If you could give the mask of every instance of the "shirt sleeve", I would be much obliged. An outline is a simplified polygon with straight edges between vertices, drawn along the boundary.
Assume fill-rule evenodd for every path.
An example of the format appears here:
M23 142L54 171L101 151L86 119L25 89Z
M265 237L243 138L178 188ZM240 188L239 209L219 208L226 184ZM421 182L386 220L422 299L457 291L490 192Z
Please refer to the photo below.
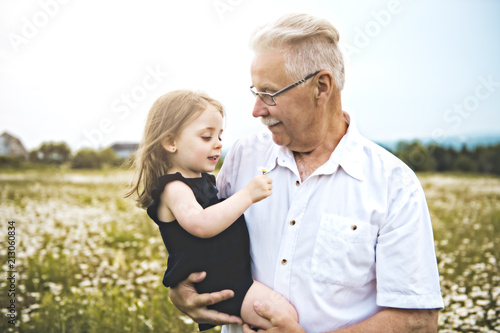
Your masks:
M443 302L440 289L440 285L431 220L423 190L417 178L411 170L399 169L393 177L388 194L388 209L384 225L380 228L376 251L377 297L377 305L384 307L424 309L443 308Z

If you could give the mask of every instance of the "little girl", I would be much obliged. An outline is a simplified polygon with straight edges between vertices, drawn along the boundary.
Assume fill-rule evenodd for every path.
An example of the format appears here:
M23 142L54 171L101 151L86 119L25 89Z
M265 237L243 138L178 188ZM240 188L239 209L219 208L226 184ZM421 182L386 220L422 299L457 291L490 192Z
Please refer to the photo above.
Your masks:
M208 307L218 311L241 317L247 324L266 329L272 326L270 322L257 314L253 307L255 301L270 301L274 306L274 310L298 320L294 307L280 295L264 285L252 279L250 268L249 237L243 213L250 205L271 195L272 181L267 175L258 175L242 190L224 200L218 200L214 176L207 173L213 172L221 154L221 139L224 111L220 103L204 94L185 90L178 90L165 94L157 99L149 111L142 142L136 156L136 178L133 186L126 196L138 192L137 204L147 210L148 215L157 224L169 255L168 264L162 283L167 287L174 286L188 277L190 273L206 271L206 278L195 286L199 293L206 293L228 289L234 290L234 297ZM199 324L200 330L210 329L212 325Z

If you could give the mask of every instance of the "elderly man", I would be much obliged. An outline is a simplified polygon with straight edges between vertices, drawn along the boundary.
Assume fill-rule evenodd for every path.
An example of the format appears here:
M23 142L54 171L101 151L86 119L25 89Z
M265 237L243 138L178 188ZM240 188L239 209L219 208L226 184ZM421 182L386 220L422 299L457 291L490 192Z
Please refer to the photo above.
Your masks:
M442 305L431 223L424 193L416 176L408 167L388 152L361 136L350 116L341 109L341 92L344 81L343 59L338 46L339 34L328 21L303 14L286 16L256 31L252 40L255 55L251 66L252 90L256 100L252 115L260 118L269 130L240 139L232 148L218 177L218 187L225 198L242 188L264 167L273 181L273 196L254 205L245 213L251 241L252 270L255 279L278 291L294 305L299 315L299 323L292 322L273 312L273 304L255 304L256 311L275 325L271 332L436 332L438 312ZM171 291L171 298L176 306L199 322L242 324L240 319L210 310L206 306L230 297L232 293L228 291L198 295L192 284L203 279L205 273L195 273ZM228 325L223 332L241 332L241 326ZM245 324L242 332L253 332Z

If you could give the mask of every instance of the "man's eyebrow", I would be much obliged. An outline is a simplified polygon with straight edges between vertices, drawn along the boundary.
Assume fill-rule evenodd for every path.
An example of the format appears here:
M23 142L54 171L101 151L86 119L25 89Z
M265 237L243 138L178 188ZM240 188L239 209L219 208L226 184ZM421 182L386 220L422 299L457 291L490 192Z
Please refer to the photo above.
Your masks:
M268 84L264 84L259 87L258 91L262 92L271 91L275 91L278 89L276 88L270 87L270 85ZM257 88L255 85L254 87L257 89Z

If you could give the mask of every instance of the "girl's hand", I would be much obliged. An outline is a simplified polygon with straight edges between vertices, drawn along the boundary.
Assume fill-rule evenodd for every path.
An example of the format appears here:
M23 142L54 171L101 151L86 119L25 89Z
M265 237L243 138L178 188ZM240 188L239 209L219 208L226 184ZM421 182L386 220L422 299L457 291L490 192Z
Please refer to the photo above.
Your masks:
M260 201L268 197L272 194L272 179L266 175L259 175L252 179L252 180L245 188L249 193L251 199L253 203Z

